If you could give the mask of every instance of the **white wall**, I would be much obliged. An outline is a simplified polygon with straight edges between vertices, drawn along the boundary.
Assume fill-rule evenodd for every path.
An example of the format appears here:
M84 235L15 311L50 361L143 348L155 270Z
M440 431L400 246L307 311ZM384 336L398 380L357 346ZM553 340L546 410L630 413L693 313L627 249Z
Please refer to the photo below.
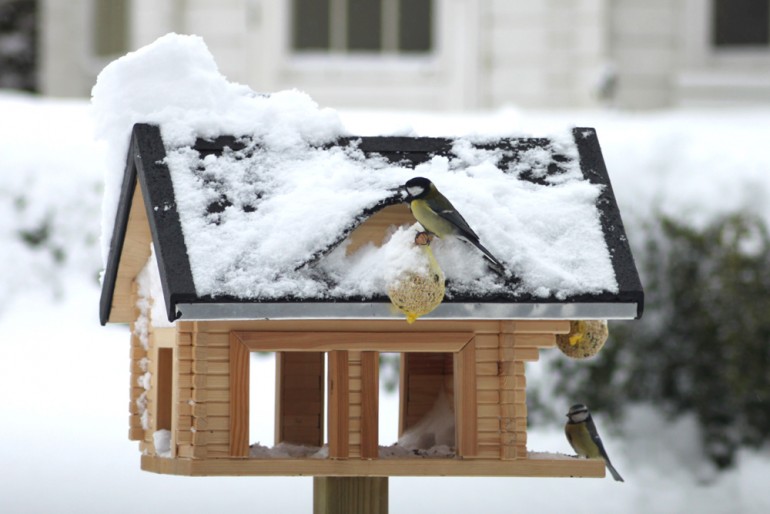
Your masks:
M708 44L709 0L435 0L435 52L423 57L382 56L356 57L293 54L290 48L289 0L132 0L130 11L130 45L133 50L168 32L193 33L204 37L222 72L230 79L264 92L296 87L309 93L319 104L332 107L369 107L389 109L458 109L495 108L506 104L538 108L592 107L603 102L629 109L651 109L682 105L710 105L730 103L770 103L770 50L752 53L714 52ZM98 73L109 60L94 57L92 49L93 27L92 0L41 0L41 88L44 94L56 96L88 96ZM598 91L609 75L618 78L611 98L599 98Z
M488 0L483 11L482 37L483 45L482 59L484 74L484 105L495 106L510 103L535 107L583 107L596 103L595 91L607 61L606 36L607 9L605 0L545 0L536 2L524 0Z

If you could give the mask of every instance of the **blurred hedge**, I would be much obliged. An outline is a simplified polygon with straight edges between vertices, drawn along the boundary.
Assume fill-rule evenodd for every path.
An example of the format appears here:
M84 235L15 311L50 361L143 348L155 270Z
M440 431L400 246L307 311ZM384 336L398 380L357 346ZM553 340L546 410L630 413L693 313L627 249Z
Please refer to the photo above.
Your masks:
M770 241L767 228L761 219L749 214L734 214L719 219L704 227L693 227L662 215L645 227L642 243L634 252L646 292L645 313L642 320L610 323L610 340L596 358L586 361L572 361L565 357L552 359L548 375L557 396L586 403L619 419L632 402L650 402L672 417L693 412L699 421L704 452L720 469L734 465L735 452L741 445L758 446L770 440L770 270Z

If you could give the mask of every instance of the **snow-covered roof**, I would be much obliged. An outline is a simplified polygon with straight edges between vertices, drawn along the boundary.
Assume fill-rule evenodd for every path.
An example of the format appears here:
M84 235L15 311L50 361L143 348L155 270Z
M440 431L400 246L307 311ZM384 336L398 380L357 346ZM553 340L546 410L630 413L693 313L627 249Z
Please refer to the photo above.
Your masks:
M642 292L594 129L576 129L544 138L492 133L445 137L357 137L348 133L335 110L320 107L299 90L260 94L224 78L201 37L170 34L105 66L94 86L92 104L98 137L108 144L101 242L106 266L103 285L102 321L132 319L130 282L154 254L169 319L297 317L358 318L393 317L385 290L406 271L420 270L427 260L413 243L414 221L392 190L414 176L428 177L448 197L491 252L504 263L512 276L503 278L489 269L478 250L452 237L432 242L431 249L447 280L444 302L429 316L456 318L631 318L641 313ZM348 243L373 226L381 234Z
M183 145L165 142L157 125L135 125L106 268L102 301L102 322L108 321L136 183L140 185L158 265L168 319L287 318L396 318L385 291L388 283L417 262L403 241L413 237L410 219L406 225L389 227L381 245L363 244L351 251L347 237L371 216L403 201L393 189L415 175L429 177L460 211L488 249L510 269L514 279L501 277L489 268L477 249L454 238L433 241L432 249L447 278L446 298L428 318L632 318L641 315L643 295L594 129L578 127L565 137L500 139L393 137L341 137L321 143L302 141L276 147L266 137L220 137Z

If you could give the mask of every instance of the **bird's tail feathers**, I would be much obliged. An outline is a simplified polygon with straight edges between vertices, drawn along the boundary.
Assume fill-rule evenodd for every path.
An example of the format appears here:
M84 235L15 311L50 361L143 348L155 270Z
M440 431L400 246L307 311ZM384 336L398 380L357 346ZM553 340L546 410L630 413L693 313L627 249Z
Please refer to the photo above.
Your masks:
M504 264L500 261L487 249L477 240L469 239L461 236L461 239L475 246L483 253L485 258L487 261L490 268L501 276L506 278L509 274Z
M609 460L605 460L606 466L608 470L609 470L615 481L624 482L624 480L614 467Z

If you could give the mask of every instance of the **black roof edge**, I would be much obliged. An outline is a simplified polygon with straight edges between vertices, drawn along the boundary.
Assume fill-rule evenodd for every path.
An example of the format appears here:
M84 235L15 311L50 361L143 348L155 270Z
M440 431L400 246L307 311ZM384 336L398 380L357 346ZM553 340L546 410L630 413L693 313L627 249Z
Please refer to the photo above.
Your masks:
M137 176L145 202L146 211L155 251L163 292L168 320L172 322L177 319L175 303L197 298L188 255L179 217L169 168L165 162L166 152L159 126L137 123L133 130L138 150L135 160Z
M600 220L621 295L631 298L637 305L637 319L642 317L644 306L644 292L627 236L608 172L603 157L596 130L589 127L575 127L572 132L578 151L582 170L586 179L593 183L603 185L598 204L600 211ZM616 206L616 209L608 209L607 206ZM588 163L596 165L589 168Z
M136 170L134 162L134 156L137 151L133 132L130 137L129 145L116 215L105 269L103 274L100 301L100 322L103 327L109 321L120 260L128 224L129 215L133 199L136 177Z

